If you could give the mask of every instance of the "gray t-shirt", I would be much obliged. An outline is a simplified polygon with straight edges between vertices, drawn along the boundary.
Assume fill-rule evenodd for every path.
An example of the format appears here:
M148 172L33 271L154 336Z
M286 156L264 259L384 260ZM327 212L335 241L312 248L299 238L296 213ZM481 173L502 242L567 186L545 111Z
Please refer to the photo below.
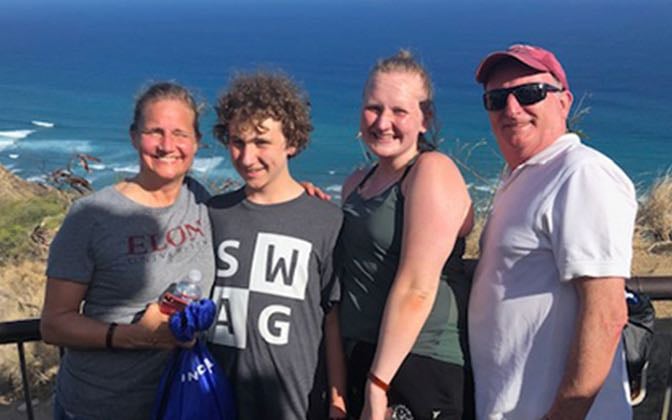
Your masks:
M122 195L112 185L74 203L51 245L47 269L47 277L67 280L88 285L82 312L85 316L106 322L131 323L140 319L147 304L155 302L168 285L186 276L191 269L198 269L203 273L202 288L207 296L214 279L214 259L212 248L210 224L205 203L209 197L207 192L199 183L187 178L175 203L169 207L153 208L143 206ZM62 360L56 383L56 394L59 401L68 412L88 418L105 419L145 419L149 417L156 394L160 377L170 352L150 350L115 351L68 349Z
M257 205L247 201L243 189L213 198L209 204L217 264L216 282L213 297L219 308L216 321L211 331L212 353L233 381L240 419L304 419L308 417L326 418L326 376L322 364L322 336L324 316L332 304L340 299L340 288L332 275L332 254L342 221L342 213L336 206L304 194L288 202L270 205Z

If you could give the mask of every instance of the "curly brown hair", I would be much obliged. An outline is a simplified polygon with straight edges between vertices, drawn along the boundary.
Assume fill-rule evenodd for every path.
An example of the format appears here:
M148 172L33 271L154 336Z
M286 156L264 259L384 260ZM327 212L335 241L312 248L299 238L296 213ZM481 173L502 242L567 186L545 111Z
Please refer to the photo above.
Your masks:
M310 133L313 129L310 118L310 105L307 94L294 83L290 77L280 72L256 72L247 74L238 74L231 80L228 90L221 94L215 107L217 120L213 128L214 136L223 144L227 146L229 142L229 130L233 124L251 125L256 128L263 121L268 118L281 122L283 133L287 141L287 147L295 147L297 154L307 146Z

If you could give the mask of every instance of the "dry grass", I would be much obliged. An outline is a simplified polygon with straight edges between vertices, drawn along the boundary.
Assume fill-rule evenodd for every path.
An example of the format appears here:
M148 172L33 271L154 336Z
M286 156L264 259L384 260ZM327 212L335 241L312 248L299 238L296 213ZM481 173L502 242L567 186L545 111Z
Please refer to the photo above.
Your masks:
M672 173L668 172L656 180L645 195L641 203L638 215L637 224L640 235L656 243L672 241Z
M633 273L637 275L656 275L667 276L672 275L672 173L668 172L656 180L641 200L637 219L637 223L633 248ZM654 303L659 318L672 317L672 301L659 301Z
M47 247L55 230L60 223L69 200L66 195L45 187L39 187L15 177L0 167L0 254L0 321L6 321L39 317L43 301ZM53 380L58 364L58 350L39 342L26 344L25 350L31 390L38 398L51 392ZM3 344L0 348L0 404L7 404L21 395L21 377L16 346Z
M44 292L44 275L45 261L43 257L32 261L21 261L0 268L0 279L3 287L0 296L0 320L13 320L39 317L41 310ZM59 361L58 352L55 347L46 345L42 342L26 343L26 360L32 392L39 397L44 396L50 392ZM0 398L0 404L6 404L17 398L21 398L21 376L19 368L18 355L15 345L2 345L0 349Z

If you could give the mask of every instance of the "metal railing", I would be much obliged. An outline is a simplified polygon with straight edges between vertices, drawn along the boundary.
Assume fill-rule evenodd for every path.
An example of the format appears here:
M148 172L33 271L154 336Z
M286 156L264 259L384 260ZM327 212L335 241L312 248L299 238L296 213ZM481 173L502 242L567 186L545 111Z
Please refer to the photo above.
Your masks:
M23 391L27 415L29 420L33 420L34 416L26 365L24 343L28 342L41 340L41 336L39 328L40 319L28 319L24 320L5 322L0 323L0 345L16 343L18 351Z
M41 335L39 329L39 319L27 319L7 322L0 322L0 345L17 344L22 381L22 386L28 420L34 420L34 415L26 365L24 343L41 340ZM672 300L672 276L645 276L629 278L626 282L627 286L634 291L648 295L653 300ZM672 360L671 358L667 381L661 419L667 419L672 398ZM476 261L467 260L467 271L473 274L473 269Z

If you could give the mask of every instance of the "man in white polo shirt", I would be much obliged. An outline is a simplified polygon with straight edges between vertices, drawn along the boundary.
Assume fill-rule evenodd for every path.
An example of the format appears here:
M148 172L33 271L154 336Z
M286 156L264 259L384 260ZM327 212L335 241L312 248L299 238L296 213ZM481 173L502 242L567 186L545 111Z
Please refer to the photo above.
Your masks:
M484 86L484 102L496 140L508 167L494 198L493 209L481 238L481 258L475 274L469 309L470 346L475 380L477 417L483 419L630 419L633 415L627 399L627 375L621 345L621 331L627 320L627 310L624 297L624 279L630 275L633 230L637 206L632 182L609 158L581 143L579 137L567 131L567 119L573 99L564 69L553 54L541 48L527 45L513 45L509 49L488 55L477 69L476 80Z

